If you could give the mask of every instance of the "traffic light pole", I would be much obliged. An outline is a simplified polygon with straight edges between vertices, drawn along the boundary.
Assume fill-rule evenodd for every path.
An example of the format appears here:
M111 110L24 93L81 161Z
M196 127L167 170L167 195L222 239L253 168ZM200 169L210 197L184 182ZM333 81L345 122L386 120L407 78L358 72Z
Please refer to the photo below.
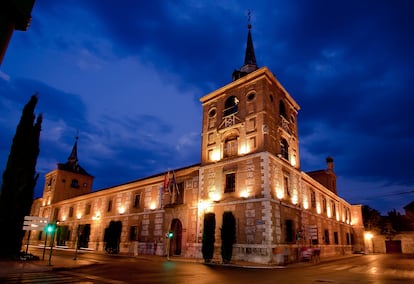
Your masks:
M46 230L45 234L46 234L44 246L43 251L42 261L43 259L44 261L45 251L47 243L48 234Z
M26 249L25 256L27 256L28 252L29 242L30 240L31 230L28 231L28 236L27 240Z
M52 252L53 248L55 235L56 229L56 224L53 228L52 237L50 243L50 251L48 263L49 267L51 264Z
M170 249L170 239L171 238L167 237L167 258L168 262L170 259L169 255Z

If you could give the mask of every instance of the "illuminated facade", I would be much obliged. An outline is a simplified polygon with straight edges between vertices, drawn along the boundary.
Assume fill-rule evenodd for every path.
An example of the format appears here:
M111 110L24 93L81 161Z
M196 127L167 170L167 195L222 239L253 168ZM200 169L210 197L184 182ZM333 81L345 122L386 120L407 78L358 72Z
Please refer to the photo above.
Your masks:
M326 170L306 173L300 170L300 162L297 119L299 106L270 71L265 67L257 68L249 25L245 62L241 69L233 72L233 82L201 98L203 113L201 163L97 191L91 192L93 178L85 172L76 172L70 167L62 167L46 175L44 195L33 203L32 214L59 221L59 232L56 244L73 248L78 241L80 247L104 252L106 233L112 220L120 223L119 248L121 253L166 255L167 249L166 232L173 231L174 235L169 244L169 254L202 259L201 248L204 213L211 212L216 215L216 244L215 258L220 259L220 231L223 213L231 211L236 220L236 242L233 248L233 258L263 263L275 263L296 261L301 247L320 246L322 255L337 255L363 249L363 225L360 205L351 205L337 195L333 159L328 157ZM40 244L44 236L39 232L37 240ZM68 161L77 160L72 151ZM72 188L73 179L77 186ZM172 181L166 186L166 181Z

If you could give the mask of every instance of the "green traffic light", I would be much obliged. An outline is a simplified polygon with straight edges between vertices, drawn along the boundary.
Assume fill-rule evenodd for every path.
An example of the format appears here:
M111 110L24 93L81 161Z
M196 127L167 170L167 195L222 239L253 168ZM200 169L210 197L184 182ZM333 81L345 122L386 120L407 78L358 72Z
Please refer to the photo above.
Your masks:
M173 238L173 232L170 231L168 234L168 238L171 238L169 239Z
M50 233L54 231L54 225L52 224L48 224L46 228L46 230L49 234Z

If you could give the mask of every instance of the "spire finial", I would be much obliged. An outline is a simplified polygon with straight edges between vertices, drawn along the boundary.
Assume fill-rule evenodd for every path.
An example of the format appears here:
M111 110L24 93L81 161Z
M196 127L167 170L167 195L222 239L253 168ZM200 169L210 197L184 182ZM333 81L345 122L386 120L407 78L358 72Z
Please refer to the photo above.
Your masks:
M249 8L248 12L247 17L248 15L248 25L247 26L250 31L251 27L251 11Z

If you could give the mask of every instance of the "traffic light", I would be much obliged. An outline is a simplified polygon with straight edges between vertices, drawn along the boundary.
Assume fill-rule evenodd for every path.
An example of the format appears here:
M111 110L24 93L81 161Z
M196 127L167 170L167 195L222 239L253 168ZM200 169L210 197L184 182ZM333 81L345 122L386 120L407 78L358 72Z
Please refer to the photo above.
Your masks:
M167 236L169 239L173 238L174 234L173 231L169 231L167 234Z
M54 232L55 228L55 224L49 223L46 227L46 233L50 233Z

